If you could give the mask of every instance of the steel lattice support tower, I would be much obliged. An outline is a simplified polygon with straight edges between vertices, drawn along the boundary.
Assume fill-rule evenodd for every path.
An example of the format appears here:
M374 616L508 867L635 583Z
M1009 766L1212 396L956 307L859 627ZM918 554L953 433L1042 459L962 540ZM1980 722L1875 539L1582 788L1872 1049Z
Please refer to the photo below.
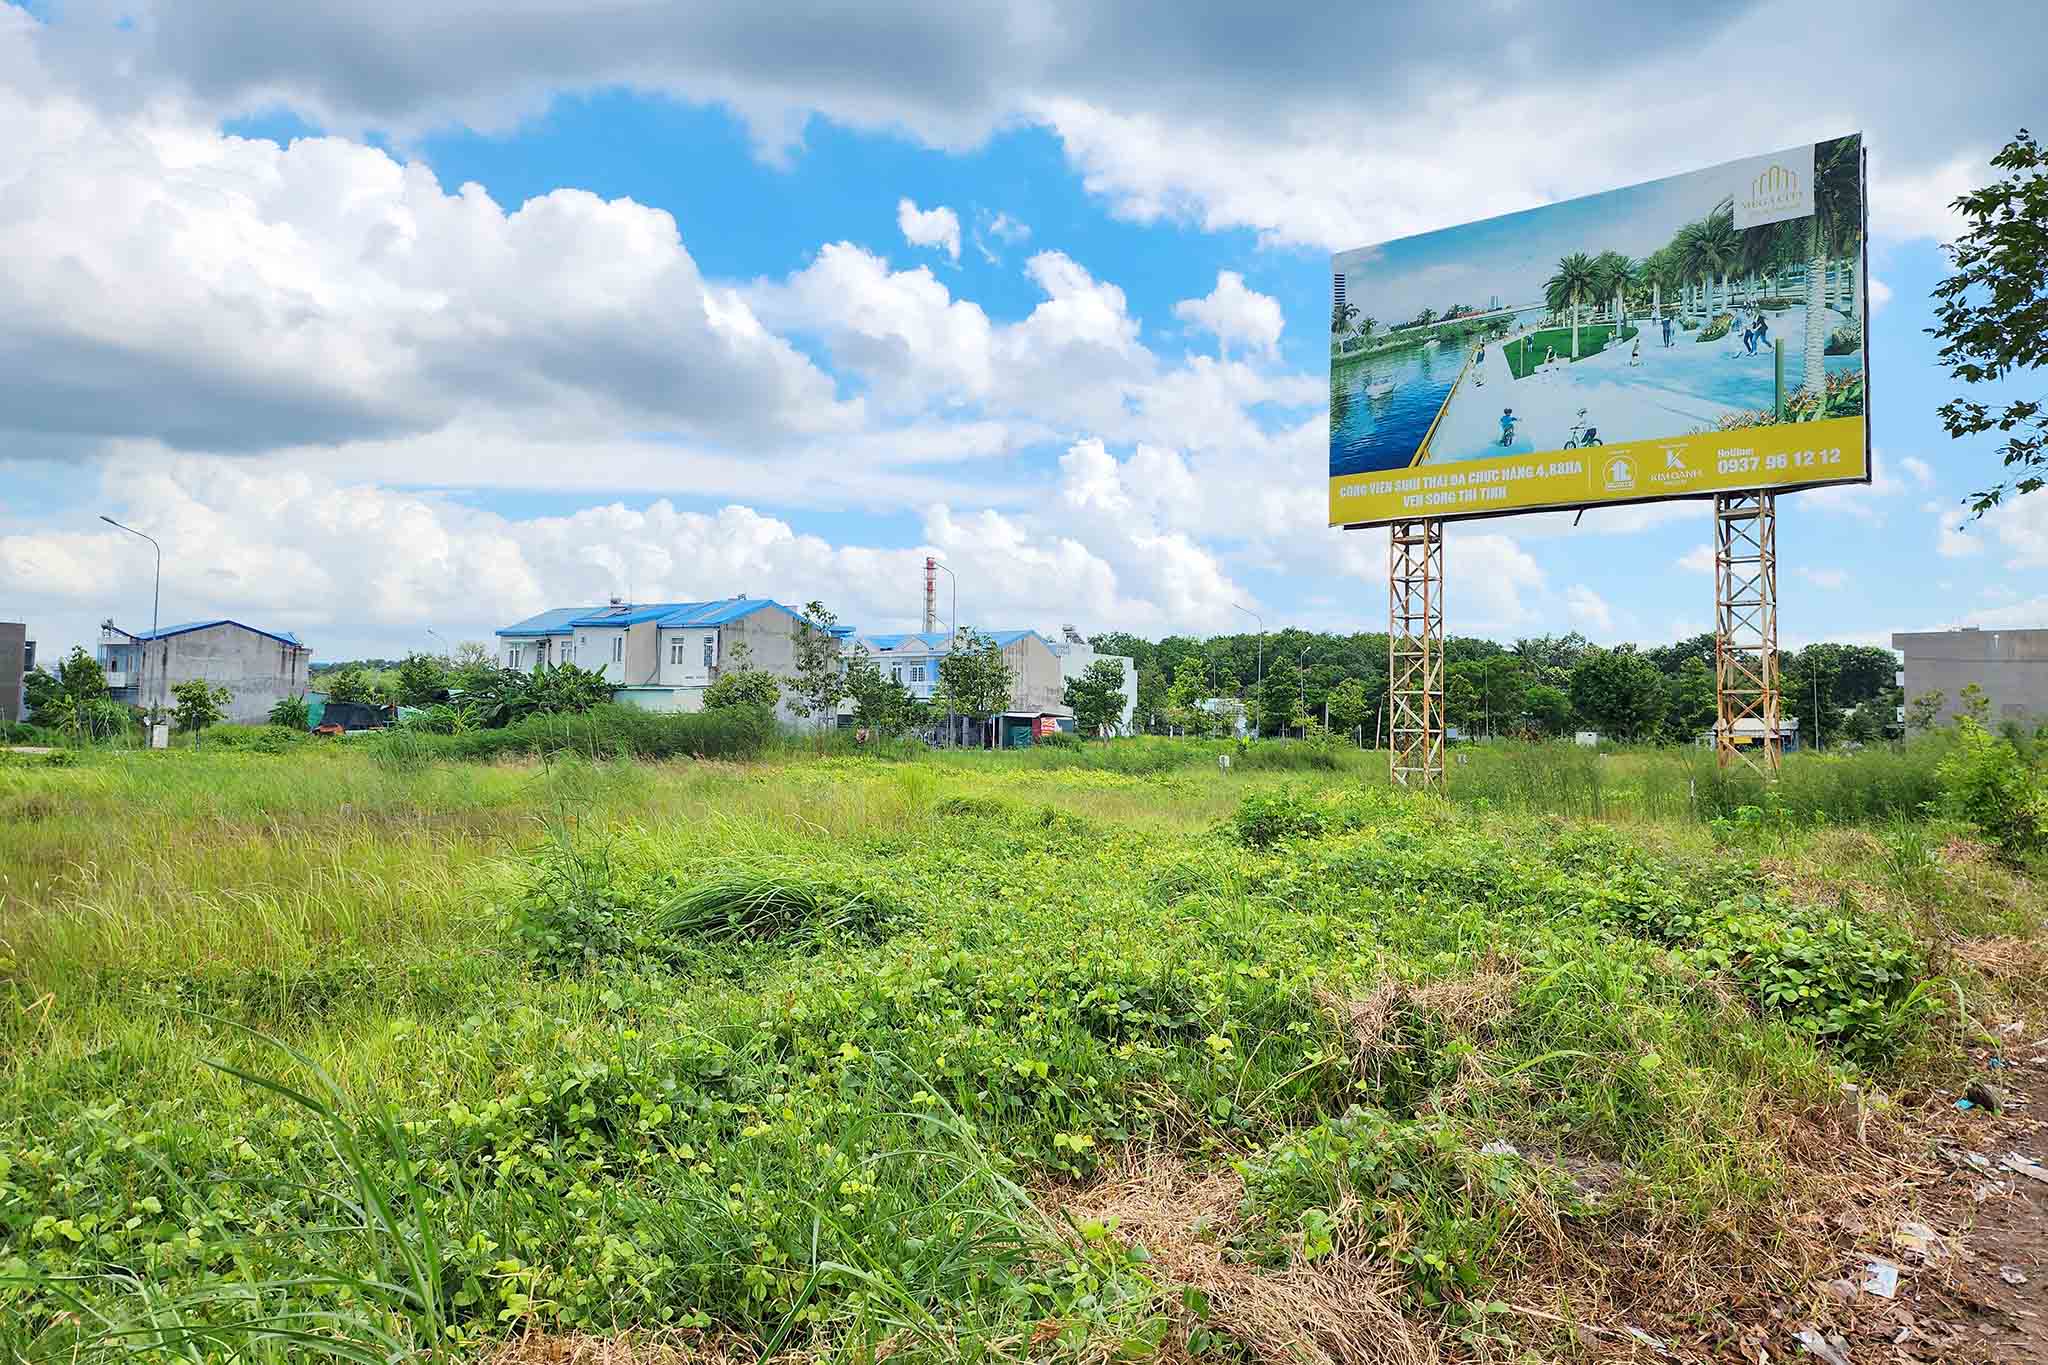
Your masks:
M1715 731L1718 762L1725 767L1738 758L1768 778L1775 778L1781 762L1775 539L1775 495L1768 492L1723 493L1715 496L1717 632L1716 655L1717 722ZM1737 745L1737 736L1757 731L1755 745Z
M1393 780L1405 786L1441 790L1445 783L1442 522L1434 519L1394 523L1390 528L1389 684L1390 769Z

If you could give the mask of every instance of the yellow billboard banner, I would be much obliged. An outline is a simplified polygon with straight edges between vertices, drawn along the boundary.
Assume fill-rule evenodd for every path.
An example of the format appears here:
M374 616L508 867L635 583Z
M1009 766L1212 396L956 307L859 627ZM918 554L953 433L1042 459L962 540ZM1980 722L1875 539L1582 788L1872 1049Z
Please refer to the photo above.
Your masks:
M1702 433L1650 441L1551 451L1330 478L1329 517L1332 525L1375 523L1413 518L1478 515L1676 498L1734 490L1787 488L1867 479L1865 418L1857 416Z
M1336 254L1332 259L1328 489L1330 524L1353 527L1414 518L1457 518L1868 481L1868 281L1863 140L1856 134L1783 148L1673 177Z

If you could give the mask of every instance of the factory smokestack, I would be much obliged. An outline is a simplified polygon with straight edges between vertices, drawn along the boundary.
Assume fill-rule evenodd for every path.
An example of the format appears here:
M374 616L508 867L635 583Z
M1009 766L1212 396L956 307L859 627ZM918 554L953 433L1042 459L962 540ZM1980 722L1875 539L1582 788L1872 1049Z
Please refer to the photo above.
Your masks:
M924 577L924 603L923 632L932 633L936 631L938 622L936 607L936 557L928 556L925 562Z

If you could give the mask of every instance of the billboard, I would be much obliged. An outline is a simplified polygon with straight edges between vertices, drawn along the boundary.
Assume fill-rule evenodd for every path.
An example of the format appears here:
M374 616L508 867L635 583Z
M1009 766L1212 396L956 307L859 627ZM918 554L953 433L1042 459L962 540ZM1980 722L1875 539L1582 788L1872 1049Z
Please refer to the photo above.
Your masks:
M1864 160L1861 135L1851 135L1333 256L1328 519L1334 527L1422 518L1457 518L1868 481Z

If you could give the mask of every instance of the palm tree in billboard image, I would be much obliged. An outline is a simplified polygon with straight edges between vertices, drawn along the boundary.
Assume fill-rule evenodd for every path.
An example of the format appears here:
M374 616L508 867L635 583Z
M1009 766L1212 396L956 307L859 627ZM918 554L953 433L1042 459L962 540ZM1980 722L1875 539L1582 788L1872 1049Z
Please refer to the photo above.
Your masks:
M1705 309L1706 303L1703 294L1695 294L1694 281L1704 281L1706 274L1699 246L1704 225L1696 222L1680 227L1669 247L1677 275L1683 286L1684 294L1681 311L1688 318Z
M1331 325L1331 334L1340 335L1348 329L1352 320L1360 311L1355 305L1333 300L1333 307Z
M1826 342L1825 293L1827 264L1831 254L1860 247L1861 222L1858 199L1860 171L1860 139L1854 136L1815 144L1813 213L1808 221L1804 387L1817 396L1825 393L1825 346Z
M1589 295L1597 295L1600 291L1600 279L1594 258L1582 252L1574 252L1559 260L1556 272L1546 284L1545 291L1546 306L1561 313L1569 311L1572 330L1572 359L1580 358L1579 312L1581 301Z
M1732 207L1716 209L1701 225L1694 247L1700 265L1710 279L1718 277L1721 288L1720 308L1724 311L1728 308L1728 277L1730 271L1739 267L1742 243L1741 236L1734 227ZM1710 296L1708 315L1709 324L1715 315Z
M1602 306L1611 310L1613 321L1618 330L1620 314L1619 291L1626 277L1629 264L1628 257L1609 248L1595 255L1593 263L1595 282L1594 291Z

